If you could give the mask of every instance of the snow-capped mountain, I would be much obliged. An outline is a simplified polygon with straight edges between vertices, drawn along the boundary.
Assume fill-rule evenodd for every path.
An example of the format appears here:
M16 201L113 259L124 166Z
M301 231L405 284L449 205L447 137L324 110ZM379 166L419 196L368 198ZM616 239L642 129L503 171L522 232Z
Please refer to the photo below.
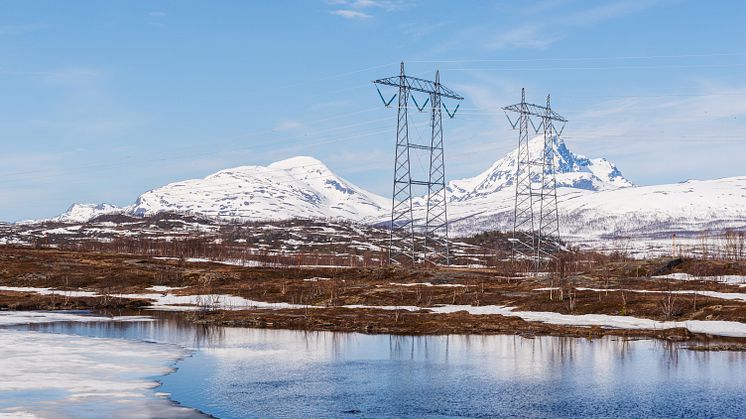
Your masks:
M694 237L706 231L716 232L728 228L746 230L746 177L741 177L653 186L635 186L625 178L615 165L603 158L591 159L575 154L560 140L555 145L559 207L563 237L577 243L608 243L610 238L627 237L642 243L670 240L671 234ZM65 213L52 220L63 222L84 222L102 214L123 212L132 215L149 215L165 211L173 211L258 221L298 218L315 219L341 218L364 223L386 222L390 208L390 200L356 186L338 176L318 160L310 157L295 157L265 166L244 166L220 171L205 178L172 183L144 193L130 207L120 208L110 205L75 204ZM511 230L515 192L515 169L517 154L514 150L477 176L448 182L448 211L451 233L456 236L470 235L484 230ZM541 154L543 136L530 140L530 152L534 157ZM425 217L424 198L417 198L414 206L416 218Z
M632 241L638 249L648 248L670 249L672 234L694 241L703 234L715 234L726 229L746 230L746 177L738 177L650 186L635 186L625 178L617 167L606 159L591 159L572 153L561 140L555 144L555 156L557 164L558 207L561 220L561 230L563 237L575 243L602 247L619 238ZM449 182L449 230L455 236L468 236L482 231L497 230L508 231L512 229L515 194L516 149L478 176ZM530 140L530 156L541 156L543 136ZM424 198L415 204L415 216L421 218L425 215Z
M205 178L172 183L142 194L133 205L127 208L127 212L134 215L148 215L164 211L188 212L214 216L260 220L276 220L292 218L344 218L357 221L379 214L391 205L389 200L360 188L336 175L320 161L310 157L295 157L273 163L268 166L244 166L220 171Z
M591 159L572 153L567 147L563 140L554 137L553 157L557 167L556 178L558 187L571 188L592 191L614 190L623 187L633 186L612 163L603 158ZM461 202L490 196L502 190L515 188L516 167L519 151L515 149L503 158L498 160L488 169L475 177L452 181L448 183L448 189L449 201ZM533 160L541 157L544 144L544 136L537 136L529 141L529 154ZM533 181L539 182L539 173L534 175Z
M96 217L107 214L118 213L122 213L124 209L114 205L106 203L98 204L87 204L75 203L69 207L67 211L60 215L49 220L49 221L69 223L80 222L85 222Z

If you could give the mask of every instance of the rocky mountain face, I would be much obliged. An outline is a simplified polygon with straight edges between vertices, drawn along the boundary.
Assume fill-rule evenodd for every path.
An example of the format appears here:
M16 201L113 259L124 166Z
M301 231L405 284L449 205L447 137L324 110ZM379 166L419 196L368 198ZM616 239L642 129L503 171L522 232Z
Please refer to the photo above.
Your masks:
M570 151L562 139L552 138L554 144L550 158L554 159L557 168L556 172L557 186L592 191L601 191L633 186L631 182L626 179L614 164L603 158L590 159L583 156L577 155ZM517 149L497 161L488 169L475 177L452 181L448 183L449 201L462 202L487 197L503 190L515 187L516 166L518 158ZM543 136L537 136L529 141L529 154L532 159L541 158L543 151ZM533 177L533 181L538 182L540 174L536 173Z

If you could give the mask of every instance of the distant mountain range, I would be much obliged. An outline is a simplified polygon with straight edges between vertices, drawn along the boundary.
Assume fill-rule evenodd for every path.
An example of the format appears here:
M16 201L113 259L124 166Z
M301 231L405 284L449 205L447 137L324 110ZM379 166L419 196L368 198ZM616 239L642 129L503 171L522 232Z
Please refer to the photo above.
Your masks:
M563 234L572 241L590 243L624 237L649 240L668 240L672 233L695 235L704 231L731 228L746 229L746 177L742 177L651 186L634 186L614 164L603 158L590 159L573 153L562 140L555 140L558 194ZM220 171L205 178L172 183L144 193L130 206L122 208L107 204L76 204L54 221L81 222L107 213L125 213L131 215L149 215L166 211L174 211L258 221L298 218L338 218L371 224L386 221L390 210L391 200L367 191L338 176L321 162L311 157L295 157L265 166L244 166ZM465 235L487 230L509 230L512 226L512 214L515 195L515 169L517 154L515 149L476 177L450 181L447 186L449 205L450 230L457 235ZM540 155L543 137L535 137L529 144L531 155ZM415 200L415 217L424 217L424 197Z

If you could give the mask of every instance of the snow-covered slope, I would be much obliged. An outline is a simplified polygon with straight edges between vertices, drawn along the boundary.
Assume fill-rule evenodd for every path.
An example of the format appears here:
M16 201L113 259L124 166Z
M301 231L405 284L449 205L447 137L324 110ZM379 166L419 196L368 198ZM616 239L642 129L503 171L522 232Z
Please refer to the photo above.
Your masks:
M677 238L677 242L689 249L696 245L702 237L716 235L728 229L746 232L746 176L710 180L692 180L676 184L630 187L596 192L579 190L565 187L558 190L562 237L573 243L596 248L614 249L622 245L639 254L659 253L671 250L673 233ZM502 191L487 198L455 203L449 207L452 222L450 231L456 235L470 235L480 231L497 230L509 231L512 227L514 196L507 191Z
M628 235L654 237L659 234L668 239L671 233L699 232L709 230L716 231L728 228L744 228L746 224L746 177L742 176L712 180L692 180L681 183L628 188L612 191L605 191L566 200L559 210L566 215L566 224L568 233L577 236L611 237Z
M120 213L124 211L124 209L114 205L105 203L99 204L85 204L75 203L69 207L67 211L60 215L51 219L51 221L70 223L81 222L85 222L101 215L116 213Z
M237 217L255 220L274 220L294 218L331 218L340 217L356 221L377 215L391 206L389 200L364 190L339 177L318 160L310 157L296 157L274 163L267 166L244 166L220 171L205 178L172 183L142 194L126 212L136 215L148 215L163 211L179 211L226 217Z
M557 165L557 186L592 191L610 190L633 186L612 163L603 158L591 159L572 153L561 139L554 138L554 158ZM451 181L448 185L449 201L462 202L487 197L505 189L514 189L518 151L517 148L503 158L498 160L488 169L475 177ZM538 159L542 156L543 142L543 136L537 136L529 141L529 154L532 159ZM539 174L534 175L534 181L539 182Z

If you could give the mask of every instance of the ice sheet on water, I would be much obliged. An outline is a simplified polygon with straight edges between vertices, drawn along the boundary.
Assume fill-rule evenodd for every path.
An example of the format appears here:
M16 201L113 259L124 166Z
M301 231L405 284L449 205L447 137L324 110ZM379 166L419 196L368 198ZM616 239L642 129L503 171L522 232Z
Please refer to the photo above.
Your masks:
M71 322L115 321L120 322L140 321L145 322L153 321L152 317L144 316L123 316L109 317L85 315L61 312L43 312L17 311L8 311L6 312L0 312L0 326L20 325L25 324L46 323L66 321Z
M173 371L170 365L185 355L185 351L177 346L115 339L106 339L5 329L0 330L0 417L31 418L115 417L121 418L184 417L200 417L199 412L176 405L162 395L158 395L152 390L159 385L153 378ZM107 318L60 313L37 313L9 312L3 313L4 324L18 324L63 321L101 321Z
M98 296L98 293L89 291L81 291L57 290L49 288L26 287L22 287L2 286L0 290L4 291L25 292L31 292L43 295L62 295L70 297L93 297Z

